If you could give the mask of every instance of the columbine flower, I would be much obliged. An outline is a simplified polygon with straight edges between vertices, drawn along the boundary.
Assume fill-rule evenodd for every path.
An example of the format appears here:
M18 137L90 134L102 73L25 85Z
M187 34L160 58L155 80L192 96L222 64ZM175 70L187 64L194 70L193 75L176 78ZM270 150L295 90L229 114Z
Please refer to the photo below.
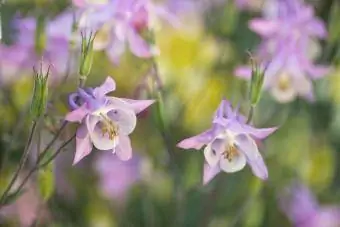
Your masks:
M78 93L70 94L70 105L74 110L67 114L65 120L72 122L79 122L81 124L77 131L76 144L76 152L74 160L74 165L91 152L93 145L99 150L108 150L115 154L122 160L127 160L131 158L132 154L132 150L130 142L129 135L134 129L136 125L136 114L137 114L145 109L155 101L151 100L133 100L106 96L107 93L115 90L115 83L113 79L108 77L102 85L94 89L90 88L86 89L79 88Z
M138 57L144 58L148 58L160 53L157 47L143 39L140 33L142 29L153 29L155 25L154 18L158 17L162 18L175 25L177 24L176 18L163 7L153 4L148 0L118 0L116 1L111 1L104 7L96 7L91 9L87 9L81 18L80 23L80 28L88 28L95 30L99 28L94 43L94 50L106 50L108 56L113 62L117 63L120 56L124 53L126 45L128 45L131 52ZM96 23L94 23L92 18L95 18Z
M321 78L329 72L329 67L314 64L313 62L318 56L320 48L316 38L325 38L327 34L324 23L314 16L313 9L299 1L285 0L287 1L278 1L276 12L272 14L269 18L254 19L250 21L249 27L263 38L257 53L257 58L261 61L268 65L264 87L269 90L278 101L283 102L288 102L294 100L298 95L312 101L313 99L313 91L312 80ZM250 68L239 67L236 71L236 75L245 78L250 78Z
M336 227L340 225L340 206L320 206L310 191L305 186L300 184L296 184L291 187L289 187L280 199L281 208L286 214L294 225L300 227Z
M0 76L4 77L4 82L11 82L6 78L18 73L21 71L32 70L33 65L42 58L47 65L43 66L47 68L51 64L51 69L53 77L50 78L53 80L57 80L59 75L61 75L66 69L68 54L68 38L64 35L68 29L71 31L71 20L69 24L65 23L64 17L63 15L47 23L45 31L43 28L41 32L45 32L45 34L39 34L46 37L46 42L41 53L36 52L36 30L36 19L32 18L16 19L14 24L18 29L18 36L15 43L9 46L2 44L0 47L1 51L0 60L1 68L6 69L1 72L5 74ZM61 31L60 27L61 23L63 26L63 32ZM7 71L8 68L12 70ZM5 75L8 73L11 75Z
M245 117L239 114L237 110L233 112L231 105L228 101L223 100L217 110L213 120L212 128L196 136L184 140L179 143L178 146L185 149L195 149L199 150L205 145L204 152L205 159L209 166L205 172L205 183L222 170L222 171L230 173L239 171L243 169L248 162L254 174L261 179L268 179L268 173L267 168L255 142L255 139L264 139L276 130L276 128L268 128L258 129L253 127L245 122Z

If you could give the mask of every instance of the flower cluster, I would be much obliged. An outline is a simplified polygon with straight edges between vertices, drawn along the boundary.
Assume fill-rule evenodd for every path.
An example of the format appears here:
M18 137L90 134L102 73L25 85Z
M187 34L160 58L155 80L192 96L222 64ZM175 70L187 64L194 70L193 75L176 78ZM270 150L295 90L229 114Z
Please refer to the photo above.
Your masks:
M320 52L320 46L316 39L323 39L327 37L327 32L323 22L315 17L313 8L299 0L279 0L273 11L264 18L253 19L249 23L249 28L261 36L262 41L257 51L257 58L267 66L266 77L264 84L264 88L270 91L273 96L280 102L288 102L293 100L299 96L311 101L314 100L312 80L321 78L329 72L329 67L313 64ZM250 78L250 69L246 67L241 67L236 70L236 75L246 79Z
M96 88L79 88L77 93L71 94L69 100L70 105L73 110L66 115L65 119L70 122L79 122L81 124L77 131L76 142L76 151L74 160L74 164L77 163L91 152L93 146L99 150L110 151L122 160L129 160L132 156L132 150L129 136L135 128L136 124L136 115L145 109L153 103L153 100L134 100L107 96L108 93L115 90L115 82L111 77L107 77L106 81L100 86Z
M205 159L209 166L204 173L204 183L208 182L218 173L222 170L223 171L229 173L240 171L245 167L246 163L250 166L254 174L258 177L264 180L268 178L268 173L267 168L259 151L255 140L258 139L262 140L274 132L277 128L267 128L259 129L247 124L246 119L243 115L239 114L237 110L233 110L230 103L225 100L223 100L217 110L213 119L211 128L204 132L196 136L184 140L179 143L178 146L184 149L194 149L199 150L205 145L204 152Z
M79 27L83 29L89 29L98 31L94 44L94 50L105 50L109 58L116 64L123 53L127 44L130 50L135 56L143 58L149 58L159 54L158 48L153 44L146 41L141 34L144 29L152 30L157 28L157 19L160 18L164 19L175 26L178 26L178 22L175 16L164 7L153 3L149 0L125 0L107 1L95 4L90 1L80 1L78 0L73 3L81 9L81 15L79 23Z

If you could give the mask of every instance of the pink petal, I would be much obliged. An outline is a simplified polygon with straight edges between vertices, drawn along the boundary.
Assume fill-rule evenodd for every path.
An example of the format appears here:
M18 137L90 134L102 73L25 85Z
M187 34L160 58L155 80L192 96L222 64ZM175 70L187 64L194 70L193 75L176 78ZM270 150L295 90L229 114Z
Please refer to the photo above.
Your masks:
M154 100L135 100L123 98L120 98L124 101L130 104L134 110L136 114L137 114L141 112L147 108L156 101Z
M158 54L158 50L154 48L144 40L142 38L137 32L132 29L129 29L128 32L127 36L131 52L138 57L144 58L148 58Z
M247 162L251 168L253 173L258 177L264 180L268 179L268 172L267 168L254 140L249 136L242 134L238 135L235 139L237 142L237 148L246 156Z
M277 127L267 128L256 128L246 125L244 125L245 131L250 134L254 137L258 139L264 139L273 133L278 129Z
M71 122L79 122L79 124L88 113L88 111L85 106L85 105L82 106L70 112L65 116L65 120Z
M115 152L118 158L123 161L126 161L132 158L132 149L130 140L128 136L120 136L119 139L119 145L115 150Z
M279 29L279 25L276 21L270 20L256 19L254 19L249 22L249 28L261 36L267 37L272 35Z
M85 124L83 124L78 128L76 138L76 151L73 163L73 165L77 164L77 163L91 152L93 146L91 142L89 133L88 132Z
M209 143L214 137L214 135L213 130L210 129L200 134L183 140L179 143L176 146L184 149L194 149L198 150L202 148L204 145Z
M235 76L239 77L243 79L250 80L252 72L251 67L247 66L241 66L237 68L236 69L234 72Z
M156 15L157 15L166 21L174 27L176 28L180 28L182 24L178 19L178 17L167 10L163 7L159 6L154 6L153 9Z
M115 90L116 86L115 81L109 76L108 76L103 84L98 87L94 89L94 95L97 97L102 97L106 95L106 94Z
M212 167L205 163L204 165L203 174L203 184L205 185L209 183L217 174L221 171L219 165L217 165L213 167Z

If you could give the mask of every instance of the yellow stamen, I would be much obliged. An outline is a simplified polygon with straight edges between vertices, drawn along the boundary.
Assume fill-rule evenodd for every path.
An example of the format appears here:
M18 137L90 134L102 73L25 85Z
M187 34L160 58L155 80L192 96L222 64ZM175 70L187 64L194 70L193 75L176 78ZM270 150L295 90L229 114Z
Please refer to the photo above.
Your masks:
M285 75L281 75L283 76L280 76L278 83L278 88L283 91L287 90L290 86L291 85L291 81L289 77L290 76Z
M223 157L226 159L230 162L231 162L234 157L238 155L238 152L236 147L234 146L236 145L228 145L223 153Z
M102 130L102 135L108 134L108 136L110 140L114 140L118 135L118 125L117 125L110 119L105 115L101 113L100 116L101 116L103 120L102 123L103 123Z

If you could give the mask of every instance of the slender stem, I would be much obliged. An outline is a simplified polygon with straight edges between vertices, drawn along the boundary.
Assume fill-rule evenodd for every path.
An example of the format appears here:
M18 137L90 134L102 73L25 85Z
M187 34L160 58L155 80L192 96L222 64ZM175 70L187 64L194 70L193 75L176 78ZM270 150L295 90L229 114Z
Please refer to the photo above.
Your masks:
M15 194L22 190L26 183L32 175L34 173L38 170L45 167L46 166L55 158L56 158L63 149L64 148L77 136L75 135L74 135L66 141L59 147L55 153L44 162L40 164L35 166L31 169L27 175L18 187L14 193ZM3 203L0 203L0 208L2 204Z
M251 121L253 117L255 107L252 105L251 104L250 109L248 115L248 117L246 122L248 125Z
M6 189L2 195L0 199L0 205L3 204L8 194L18 177L20 172L24 166L27 160L28 160L30 148L35 132L37 125L37 121L33 121L29 137L24 150L24 154L22 156L17 169L14 175Z
M67 125L69 123L66 121L65 120L59 129L56 133L52 140L47 145L41 154L40 153L37 160L37 164L38 163L42 160L49 150L53 145L59 137L62 132Z

